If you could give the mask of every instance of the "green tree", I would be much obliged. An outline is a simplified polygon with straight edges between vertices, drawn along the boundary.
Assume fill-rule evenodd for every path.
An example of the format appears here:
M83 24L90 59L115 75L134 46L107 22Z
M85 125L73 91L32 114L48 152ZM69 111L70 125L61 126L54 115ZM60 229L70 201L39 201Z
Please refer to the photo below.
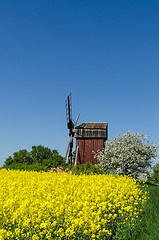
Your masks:
M6 158L5 163L5 165L9 165L13 163L31 163L32 161L30 154L26 149L22 149L24 150L18 150L20 151L16 152L13 153L13 157L9 156L10 157Z
M12 165L10 164L14 163L14 159L10 156L7 158L6 159L4 163L4 166L8 165Z
M25 149L21 150L18 150L20 151L13 153L13 161L16 163L32 163L32 159L29 152Z
M133 134L129 131L121 137L120 135L118 138L113 138L113 140L108 140L105 147L103 151L99 151L95 156L99 162L101 166L105 172L110 169L114 172L118 174L124 174L137 177L144 175L144 176L149 178L152 161L152 159L157 157L157 146L154 144L150 143L146 140L147 138L143 133Z
M40 163L42 163L43 159L49 159L52 155L53 157L53 151L52 153L51 149L48 148L41 145L37 145L39 146L32 146L32 149L30 153L32 160L35 164L35 162Z
M10 156L6 159L4 164L3 167L9 169L33 170L37 171L46 170L52 167L62 166L65 167L67 166L65 159L65 158L62 157L56 149L52 150L48 148L41 145L37 145L39 146L32 146L32 148L31 152L29 152L25 149L13 153L13 157Z

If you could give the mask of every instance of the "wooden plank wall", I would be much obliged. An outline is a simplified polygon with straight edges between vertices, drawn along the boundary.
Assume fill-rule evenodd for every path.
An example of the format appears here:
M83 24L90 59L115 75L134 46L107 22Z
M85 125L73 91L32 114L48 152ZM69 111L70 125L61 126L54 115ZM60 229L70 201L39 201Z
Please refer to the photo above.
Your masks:
M95 158L94 160L94 155L92 151L94 151L96 154L98 150L102 150L104 147L104 139L78 139L77 137L76 142L76 150L78 145L79 147L78 155L77 159L77 163L78 162L82 164L84 163L91 162L93 164L97 164L97 160Z

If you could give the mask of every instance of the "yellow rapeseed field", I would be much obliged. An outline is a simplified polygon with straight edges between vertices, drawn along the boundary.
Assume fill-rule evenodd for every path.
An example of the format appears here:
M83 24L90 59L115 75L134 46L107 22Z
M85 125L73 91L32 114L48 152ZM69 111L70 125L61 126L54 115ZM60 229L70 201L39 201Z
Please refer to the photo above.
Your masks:
M75 175L68 173L32 172L1 169L0 172L0 240L11 239L30 239L34 240L43 239L110 239L116 230L120 228L123 224L128 224L132 227L140 212L143 204L147 198L147 193L141 189L135 179L125 176L101 175Z

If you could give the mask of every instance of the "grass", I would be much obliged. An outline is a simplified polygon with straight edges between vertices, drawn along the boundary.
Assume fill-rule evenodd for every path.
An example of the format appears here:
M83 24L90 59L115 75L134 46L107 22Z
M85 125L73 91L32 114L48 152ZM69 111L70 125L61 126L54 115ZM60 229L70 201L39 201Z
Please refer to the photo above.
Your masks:
M147 202L144 208L142 214L141 212L140 218L142 221L136 224L135 227L135 228L132 232L128 231L123 234L119 239L126 240L159 240L159 186L149 185L147 189L148 190L150 199Z
M146 240L159 240L159 187L157 186L149 185L148 187L149 195L150 199L148 201L142 214L142 221L141 226L138 227L140 231L139 238L135 239Z

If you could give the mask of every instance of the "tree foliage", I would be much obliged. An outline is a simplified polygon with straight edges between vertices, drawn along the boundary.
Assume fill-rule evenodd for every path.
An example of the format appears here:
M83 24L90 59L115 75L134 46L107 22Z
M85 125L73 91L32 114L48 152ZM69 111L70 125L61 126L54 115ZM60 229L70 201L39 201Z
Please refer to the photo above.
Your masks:
M52 149L50 149L47 147L41 146L43 145L40 145L36 146L32 146L32 151L30 153L31 157L33 162L42 163L43 159L49 159L52 155L53 157L53 154L51 150Z
M17 151L19 152L14 152L13 155L13 157L9 156L10 157L6 158L5 163L5 165L9 165L15 163L32 163L32 160L29 152L25 149L21 150Z
M41 145L37 145L39 146L32 146L32 150L29 152L25 149L23 149L13 153L13 157L11 156L10 156L7 158L6 159L3 166L5 168L14 169L33 170L37 170L37 171L50 169L52 166L53 168L59 166L65 167L66 166L66 162L64 158L59 154L58 150L55 149L53 150L50 149Z
M124 174L132 176L138 177L142 175L149 177L152 161L152 159L157 157L157 146L154 144L147 141L147 136L146 136L142 133L134 134L129 131L127 133L122 136L117 137L107 141L106 145L103 151L99 151L95 156L99 162L104 171L105 172L109 170L110 169L114 172L118 174Z

